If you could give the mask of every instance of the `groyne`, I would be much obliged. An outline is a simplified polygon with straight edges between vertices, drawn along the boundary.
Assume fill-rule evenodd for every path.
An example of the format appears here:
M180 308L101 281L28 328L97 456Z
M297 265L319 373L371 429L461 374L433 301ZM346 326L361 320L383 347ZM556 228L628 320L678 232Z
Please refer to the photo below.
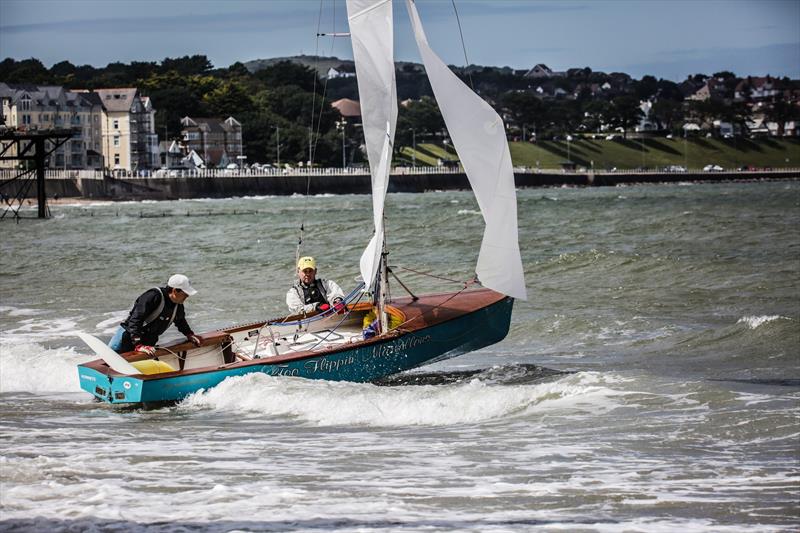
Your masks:
M370 176L367 172L329 173L276 173L271 175L190 173L171 176L150 176L115 175L82 171L63 171L58 175L49 170L45 193L50 197L114 200L167 200L197 198L219 198L241 196L311 194L371 194ZM516 187L565 187L616 186L649 183L667 183L745 181L772 179L800 179L800 169L713 172L639 172L633 171L611 172L547 172L525 171L515 172ZM389 192L421 192L435 190L461 190L470 188L466 175L461 172L417 172L392 173L389 184ZM27 187L25 180L12 180L8 174L0 177L0 191L7 197L15 197L36 198L35 187Z

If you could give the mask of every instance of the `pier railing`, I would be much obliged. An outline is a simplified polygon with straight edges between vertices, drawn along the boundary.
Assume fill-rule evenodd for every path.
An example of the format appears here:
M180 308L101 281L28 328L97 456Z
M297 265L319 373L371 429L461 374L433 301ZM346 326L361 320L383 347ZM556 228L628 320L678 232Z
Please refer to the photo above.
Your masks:
M45 171L45 177L50 180L71 179L101 180L106 176L122 179L177 178L217 178L302 176L369 175L368 168L354 167L344 168L333 167L329 168L309 168L215 169L163 169L132 171L122 170L105 171L99 170L75 170L53 169ZM570 170L523 167L514 167L514 174L552 174L573 175L612 174L620 175L633 174L673 174L677 176L683 174L718 173L722 171L705 171L701 169L690 169L678 171L659 169L625 169L621 170L587 169ZM463 174L462 168L444 167L394 167L390 173L393 175ZM764 171L794 173L800 172L800 168L768 168L740 170L725 170L724 173L751 174L758 174ZM21 172L13 169L0 169L0 180L12 179Z

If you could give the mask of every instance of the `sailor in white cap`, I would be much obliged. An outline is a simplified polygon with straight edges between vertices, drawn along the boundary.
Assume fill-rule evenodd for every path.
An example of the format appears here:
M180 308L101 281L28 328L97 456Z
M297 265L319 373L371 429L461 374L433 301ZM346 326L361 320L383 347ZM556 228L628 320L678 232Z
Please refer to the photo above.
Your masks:
M148 290L138 297L128 317L120 326L108 345L118 353L122 353L134 350L151 355L155 354L155 346L160 335L164 333L172 323L196 346L201 345L201 339L193 333L185 318L184 303L187 298L197 293L185 275L177 274L171 276L164 287L156 287Z

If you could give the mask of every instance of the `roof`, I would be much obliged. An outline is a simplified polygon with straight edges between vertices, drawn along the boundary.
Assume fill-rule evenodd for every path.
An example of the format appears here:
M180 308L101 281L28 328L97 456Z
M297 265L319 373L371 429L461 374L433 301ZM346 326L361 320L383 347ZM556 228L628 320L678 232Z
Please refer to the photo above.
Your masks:
M137 93L137 88L114 88L110 89L96 89L95 92L99 95L105 109L110 112L126 112L130 111Z
M344 98L333 102L332 101L331 106L339 111L340 114L344 117L361 117L360 102L353 100Z
M233 131L236 126L242 126L237 120L232 117L224 119L213 117L189 117L187 116L181 119L181 124L184 129L194 128L203 129L208 131L217 133Z

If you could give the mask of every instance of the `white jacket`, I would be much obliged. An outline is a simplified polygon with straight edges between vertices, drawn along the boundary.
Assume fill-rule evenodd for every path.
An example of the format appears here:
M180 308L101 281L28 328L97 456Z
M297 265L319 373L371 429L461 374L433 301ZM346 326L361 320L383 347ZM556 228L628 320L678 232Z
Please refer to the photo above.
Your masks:
M289 309L292 314L310 313L315 310L317 303L304 304L303 292L299 280L287 291L286 298L286 302ZM339 285L334 281L320 278L316 281L321 281L323 295L329 305L333 305L334 301L338 299L343 300L345 295Z

